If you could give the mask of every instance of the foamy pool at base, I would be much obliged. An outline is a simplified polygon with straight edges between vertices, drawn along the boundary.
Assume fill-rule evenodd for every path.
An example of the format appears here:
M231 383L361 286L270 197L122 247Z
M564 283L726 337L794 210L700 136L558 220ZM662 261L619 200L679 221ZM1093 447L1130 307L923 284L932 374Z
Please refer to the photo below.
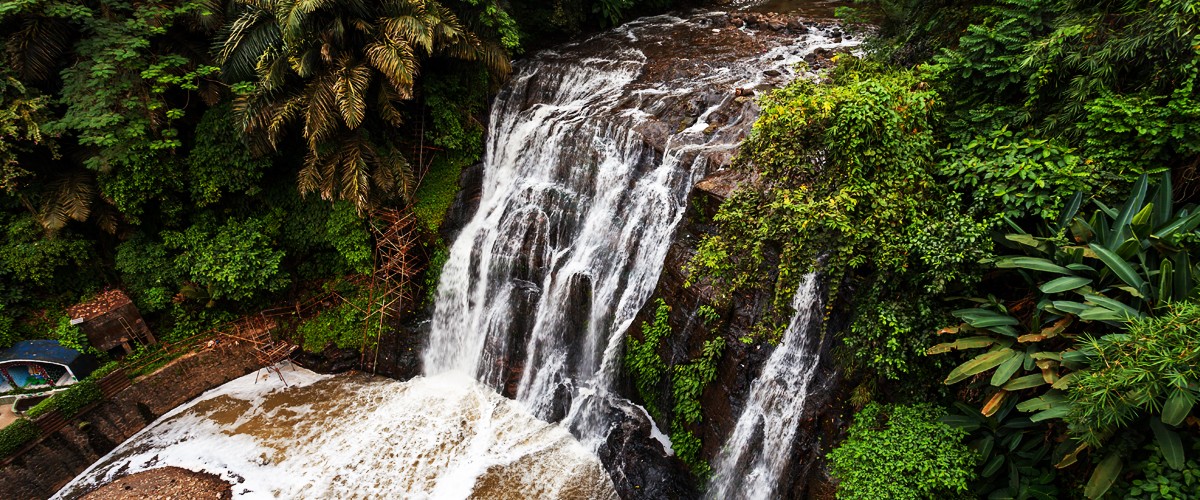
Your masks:
M318 499L381 498L430 499L617 499L610 479L596 456L582 446L564 428L535 419L518 404L504 398L460 372L451 372L404 382L365 375L323 376L290 366L282 371L290 386L264 371L234 380L167 414L113 451L59 491L54 499L71 499L123 475L169 465L217 474L232 483L234 498L305 498Z

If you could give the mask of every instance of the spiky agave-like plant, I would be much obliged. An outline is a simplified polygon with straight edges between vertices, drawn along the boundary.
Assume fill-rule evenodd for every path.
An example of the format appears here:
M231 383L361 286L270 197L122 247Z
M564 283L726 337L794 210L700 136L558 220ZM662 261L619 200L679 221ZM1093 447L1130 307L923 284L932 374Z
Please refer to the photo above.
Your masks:
M452 11L433 0L384 0L378 3L361 0L237 0L241 7L239 15L226 26L226 35L218 56L227 82L254 79L253 87L236 98L235 109L248 144L259 154L275 149L292 123L300 122L307 149L304 166L299 175L299 189L304 193L318 192L325 199L343 198L352 201L361 213L396 195L405 200L415 189L412 170L397 150L376 143L372 128L401 125L400 102L411 98L421 59L434 56L483 61L493 73L506 74L510 70L504 49L482 41L462 25Z

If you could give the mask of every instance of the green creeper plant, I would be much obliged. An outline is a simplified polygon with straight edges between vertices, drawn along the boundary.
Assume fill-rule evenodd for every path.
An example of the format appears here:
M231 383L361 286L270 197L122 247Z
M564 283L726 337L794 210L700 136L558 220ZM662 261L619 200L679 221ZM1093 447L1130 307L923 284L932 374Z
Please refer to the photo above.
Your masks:
M0 457L6 457L15 452L28 442L38 438L40 435L40 431L37 425L27 418L19 418L0 430Z
M662 298L656 300L655 319L653 324L643 323L641 341L631 335L627 339L627 350L625 358L625 366L632 372L636 387L649 413L656 418L661 419L662 415L655 403L655 391L662 378L663 373L666 372L666 365L656 351L663 340L671 334L669 322L670 308Z
M967 485L975 476L974 467L978 459L976 454L961 442L967 432L937 421L946 411L926 404L912 405L883 405L873 401L855 415L848 438L827 455L834 475L840 480L837 493L838 500L875 500L884 498L894 500L940 500L973 498Z

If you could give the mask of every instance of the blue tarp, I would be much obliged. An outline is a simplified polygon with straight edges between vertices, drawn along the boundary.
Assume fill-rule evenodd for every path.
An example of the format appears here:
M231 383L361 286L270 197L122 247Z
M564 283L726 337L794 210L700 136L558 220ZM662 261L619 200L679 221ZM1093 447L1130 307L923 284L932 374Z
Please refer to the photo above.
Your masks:
M0 352L0 363L19 360L54 363L64 365L71 365L82 353L72 349L62 346L59 342L50 340L20 341L8 349Z

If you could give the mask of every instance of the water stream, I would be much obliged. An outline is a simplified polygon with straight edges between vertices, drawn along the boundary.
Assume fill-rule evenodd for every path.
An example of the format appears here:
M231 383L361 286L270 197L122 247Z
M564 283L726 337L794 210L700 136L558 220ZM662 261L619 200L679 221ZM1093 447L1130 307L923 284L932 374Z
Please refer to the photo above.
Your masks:
M801 38L715 25L721 12L643 18L579 42L544 51L517 63L512 80L503 86L490 111L482 193L478 209L454 242L442 273L424 364L425 376L404 383L361 376L331 378L285 370L299 385L284 390L248 375L172 412L101 460L58 494L66 500L123 474L165 465L215 472L234 483L235 496L282 498L616 498L613 483L595 455L614 423L611 417L633 406L615 394L625 334L658 283L668 249L687 210L688 195L697 181L727 163L759 111L752 99L735 96L735 87L761 92L808 75L792 66L814 50L855 44L817 30ZM767 364L716 467L711 498L770 498L791 445L815 362L807 323L818 305L815 280L810 278L795 297L796 318Z
M173 466L216 474L232 484L234 497L250 499L317 499L401 498L414 500L618 499L610 480L597 458L562 428L534 419L521 405L500 396L461 373L454 372L402 382L368 375L323 376L301 369L283 369L288 388L273 374L262 371L236 379L170 412L107 455L65 487L53 498L69 500L115 478L158 467Z
M817 47L839 47L823 33L778 42L752 32L711 27L716 14L699 14L686 18L663 16L640 19L582 42L547 51L520 63L512 80L500 91L491 112L482 196L478 210L453 244L441 277L429 346L423 357L426 374L458 369L526 405L538 418L563 422L585 443L596 447L610 424L601 417L610 401L622 353L623 335L656 286L668 248L686 209L687 196L696 182L728 158L737 142L747 134L757 110L753 103L735 97L733 88L768 88L799 75L790 66Z
M714 474L709 486L707 498L715 500L733 498L752 500L765 500L779 497L776 491L788 463L800 424L805 417L804 408L810 385L818 368L821 342L822 300L816 276L810 273L796 292L791 305L795 312L778 346L764 365L761 375L754 382L745 406L713 469Z

